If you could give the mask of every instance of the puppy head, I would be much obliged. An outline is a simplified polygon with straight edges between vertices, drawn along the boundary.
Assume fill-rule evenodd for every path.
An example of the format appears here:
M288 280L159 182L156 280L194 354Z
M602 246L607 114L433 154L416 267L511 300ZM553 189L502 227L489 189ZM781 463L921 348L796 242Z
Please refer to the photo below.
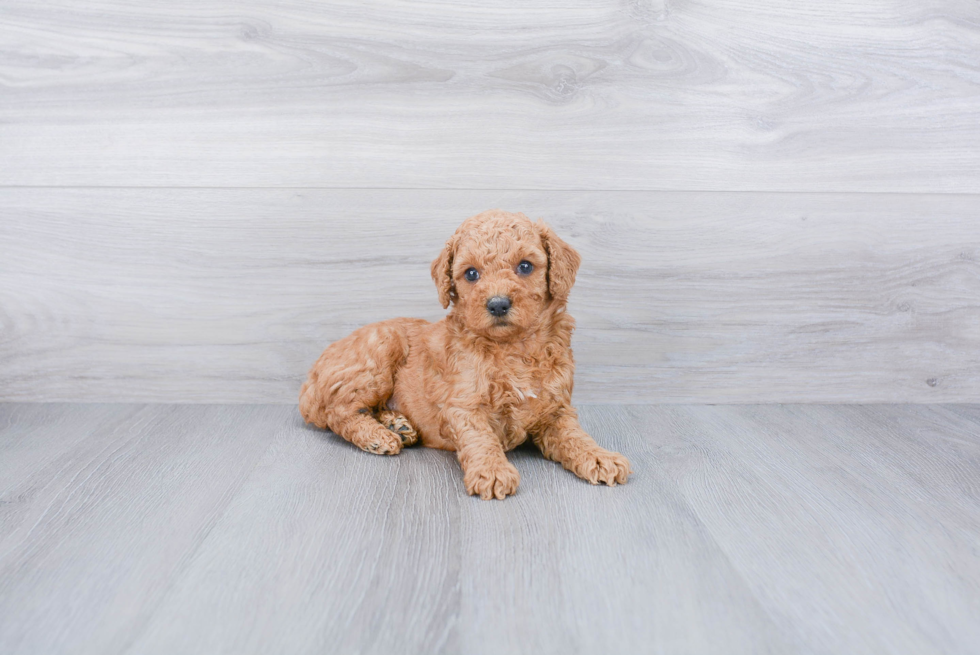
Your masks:
M453 306L452 313L472 332L489 338L504 340L514 338L539 326L544 316L565 306L580 260L578 253L558 237L542 222L533 223L523 214L492 210L467 219L447 242L443 251L433 263L431 271L443 307Z

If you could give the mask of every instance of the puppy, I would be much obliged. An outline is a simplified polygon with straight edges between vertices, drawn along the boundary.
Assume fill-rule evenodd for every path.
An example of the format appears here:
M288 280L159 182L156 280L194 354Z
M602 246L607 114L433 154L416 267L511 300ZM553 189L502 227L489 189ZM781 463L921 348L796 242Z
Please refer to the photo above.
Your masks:
M533 223L523 214L492 210L470 218L456 230L430 268L443 308L453 308L439 323L402 317L365 326L329 346L312 368L300 391L299 408L306 422L331 430L367 452L392 455L420 440L425 446L458 452L466 491L486 499L501 499L516 492L520 475L504 454L530 437L543 454L592 484L622 485L632 471L625 456L601 448L580 426L571 401L574 365L570 340L575 321L564 311L581 257L543 222Z

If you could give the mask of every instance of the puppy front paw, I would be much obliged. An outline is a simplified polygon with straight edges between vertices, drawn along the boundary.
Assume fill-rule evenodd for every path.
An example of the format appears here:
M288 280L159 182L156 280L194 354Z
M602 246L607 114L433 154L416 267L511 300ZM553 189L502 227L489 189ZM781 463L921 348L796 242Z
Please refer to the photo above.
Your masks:
M467 493L471 495L478 495L486 501L494 498L502 500L507 496L515 493L519 484L520 476L516 468L506 460L492 464L471 465L464 475L464 483Z
M625 484L631 471L629 462L622 454L599 448L595 450L583 453L571 468L575 474L594 485L601 483L611 486L618 484Z

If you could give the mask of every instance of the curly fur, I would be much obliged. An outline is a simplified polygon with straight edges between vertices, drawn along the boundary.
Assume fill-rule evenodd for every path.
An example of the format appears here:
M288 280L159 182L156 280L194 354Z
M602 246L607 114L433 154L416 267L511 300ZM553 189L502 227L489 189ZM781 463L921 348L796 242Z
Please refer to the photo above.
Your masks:
M329 346L314 365L300 392L300 411L307 422L331 430L368 452L391 455L420 440L424 446L456 451L463 470L466 491L485 499L502 498L517 491L519 474L504 453L531 438L544 455L591 483L624 484L631 471L626 457L600 447L580 426L571 401L574 365L570 341L575 322L564 310L580 261L579 254L542 222L532 223L526 216L492 209L466 220L448 241L430 269L443 307L451 309L445 318L433 324L421 319L397 318L365 326ZM508 296L513 304L505 317L496 319L486 308L492 296ZM481 273L478 282L467 282L463 273L472 266ZM520 275L516 267L525 259L535 267L530 275Z

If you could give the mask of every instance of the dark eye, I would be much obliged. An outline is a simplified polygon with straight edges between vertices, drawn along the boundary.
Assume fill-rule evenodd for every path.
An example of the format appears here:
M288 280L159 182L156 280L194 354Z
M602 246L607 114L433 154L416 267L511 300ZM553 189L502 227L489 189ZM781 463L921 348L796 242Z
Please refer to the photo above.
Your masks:
M476 282L480 276L476 268L470 267L465 271L464 276L467 281L472 282Z
M525 276L530 274L534 269L534 267L529 261L525 260L521 261L517 268L518 273Z

